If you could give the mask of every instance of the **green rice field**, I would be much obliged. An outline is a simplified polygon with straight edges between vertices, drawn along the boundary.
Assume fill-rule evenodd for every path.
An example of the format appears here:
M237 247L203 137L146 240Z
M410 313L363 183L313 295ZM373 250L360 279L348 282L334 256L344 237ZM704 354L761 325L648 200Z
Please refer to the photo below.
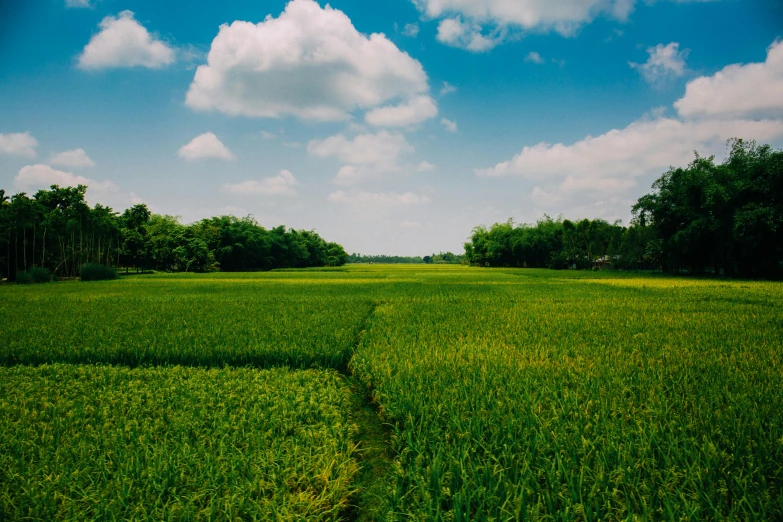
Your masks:
M240 274L162 274L131 276L114 281L0 287L0 520L387 520L391 521L634 520L783 520L783 283L670 277L649 274L411 265L351 265L344 268Z

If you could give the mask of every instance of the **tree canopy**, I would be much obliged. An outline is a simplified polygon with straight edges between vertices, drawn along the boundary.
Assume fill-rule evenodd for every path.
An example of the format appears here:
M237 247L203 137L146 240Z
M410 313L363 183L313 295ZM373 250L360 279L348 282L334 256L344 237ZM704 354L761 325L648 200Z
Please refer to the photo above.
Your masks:
M325 241L315 231L293 230L282 226L267 230L250 217L219 216L184 225L177 217L154 214L143 204L135 205L120 213L100 204L90 207L85 200L86 186L62 187L54 185L47 190L41 190L31 197L21 192L9 198L0 188L0 274L13 281L18 273L37 267L47 269L60 278L79 276L80 267L86 263L143 270L150 269L169 271L206 271L211 270L242 271L343 265L348 257L341 245Z
M599 219L572 221L545 216L534 225L516 224L511 220L487 227L477 226L465 246L467 262L482 266L580 268L611 266L616 268L659 269L670 272L711 273L747 277L779 278L783 276L783 151L736 139L730 141L730 156L721 164L716 164L714 157L697 157L686 167L671 168L652 185L653 192L641 197L632 209L633 219L629 227Z

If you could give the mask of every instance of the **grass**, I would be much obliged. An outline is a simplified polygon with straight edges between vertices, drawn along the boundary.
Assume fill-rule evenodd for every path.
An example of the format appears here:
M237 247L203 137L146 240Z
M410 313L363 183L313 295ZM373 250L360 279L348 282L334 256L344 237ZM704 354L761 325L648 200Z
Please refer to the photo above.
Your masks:
M335 285L318 280L312 282L237 275L211 277L154 275L116 281L56 285L47 289L12 287L4 289L0 306L0 314L6 319L2 327L5 341L0 348L0 365L22 364L33 365L56 362L121 364L129 366L172 365L219 367L226 365L264 367L287 365L300 368L345 368L355 337L372 304L355 285L343 287L350 291L334 294Z
M226 418L255 425L273 421L283 403L305 416L312 412L315 432L327 431L344 449L328 505L321 516L351 520L458 520L783 519L783 287L780 283L692 279L629 273L478 269L455 266L408 266L354 265L336 270L282 271L262 274L152 275L107 282L1 287L0 363L6 384L0 399L0 417L40 415L59 397L133 396L124 380L104 375L147 375L165 391L168 380L187 373L204 390L195 403L210 399L210 389L251 405L258 392L243 382L261 378L271 412L231 408L225 401L209 402L213 426ZM93 453L71 454L70 460L53 458L42 476L29 467L13 476L39 485L7 490L38 492L24 503L21 492L7 505L34 505L33 498L56 498L70 482L83 489L88 473L72 475L72 469L88 469ZM28 455L67 453L93 435L85 419L73 423L61 445L42 437L53 430L4 421L0 445L24 444ZM152 505L195 505L191 499L240 506L248 488L233 486L149 493ZM300 463L327 461L330 444L271 431L265 445L288 443L296 459L281 462L273 476L281 477ZM129 463L148 453L177 459L188 453L167 439L161 424L142 424L138 432L150 445L126 444ZM199 446L200 459L249 458L245 450L220 453L215 445L226 437L206 430ZM115 498L123 487L121 482L106 482L91 498ZM205 484L221 483L219 468L207 467L198 475ZM134 484L158 487L163 482L144 474ZM301 510L256 516L308 518ZM177 407L184 412L202 411L183 398ZM69 519L68 511L49 511L50 518ZM296 505L278 497L266 507ZM149 416L139 409L122 420ZM104 382L98 393L81 388ZM209 373L232 375L216 382ZM128 368L97 366L93 363L121 364ZM60 411L86 411L80 406L69 406ZM52 372L81 377L51 378ZM133 474L124 467L117 478Z
M260 520L279 519L336 520L347 505L357 467L354 458L353 427L346 414L350 396L341 378L333 371L165 368L132 369L104 366L56 365L0 369L0 519L73 520Z
M783 368L781 361L783 287L778 284L576 274L528 271L483 271L474 277L433 274L441 280L410 295L408 299L379 306L368 332L350 365L356 377L373 387L385 418L394 424L394 446L398 454L397 487L388 519L467 520L730 519L774 519L783 516Z

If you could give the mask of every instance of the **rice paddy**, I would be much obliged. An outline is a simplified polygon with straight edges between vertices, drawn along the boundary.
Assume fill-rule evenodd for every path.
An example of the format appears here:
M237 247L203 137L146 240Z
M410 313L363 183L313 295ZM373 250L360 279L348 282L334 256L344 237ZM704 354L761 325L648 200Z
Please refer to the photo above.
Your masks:
M783 515L783 285L779 283L693 279L611 272L570 272L413 266L354 265L340 269L233 274L135 276L110 282L0 287L0 336L0 519L84 520L88 519L475 520L780 519Z

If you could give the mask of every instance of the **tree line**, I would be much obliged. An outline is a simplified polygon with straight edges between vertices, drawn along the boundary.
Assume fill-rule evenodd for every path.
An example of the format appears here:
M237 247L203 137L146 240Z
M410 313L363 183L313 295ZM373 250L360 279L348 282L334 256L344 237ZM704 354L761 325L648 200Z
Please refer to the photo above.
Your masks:
M783 277L783 151L734 138L729 141L730 153L724 163L716 164L714 157L697 157L685 168L671 168L654 183L652 192L641 197L632 208L632 222L628 227L598 219L575 221L545 216L534 225L516 224L511 220L486 227L475 227L465 247L465 259L473 265L503 267L547 267L555 269L611 267L625 269L660 269L667 272L710 273L728 276L774 278Z
M427 264L462 264L464 256L451 253L452 252L439 252L441 253L428 255L423 257L423 262Z
M424 262L422 256L406 256L384 255L363 255L359 253L354 253L348 256L347 263L365 263L388 264L419 264Z
M19 273L35 268L48 270L54 277L79 277L82 265L95 264L124 269L196 272L216 270L233 271L269 270L279 268L299 268L343 265L348 257L341 245L326 241L313 231L288 229L284 226L268 229L263 228L251 217L222 216L205 219L189 225L182 224L176 217L151 213L145 204L135 205L120 213L100 204L90 207L85 199L86 186L64 187L52 185L49 190L40 190L31 197L24 193L7 196L5 191L0 188L0 273L12 282Z
M441 252L438 254L434 254L422 256L405 256L383 255L363 255L359 253L354 253L348 256L347 263L366 263L389 264L460 264L463 260L463 256L454 254L450 252Z

